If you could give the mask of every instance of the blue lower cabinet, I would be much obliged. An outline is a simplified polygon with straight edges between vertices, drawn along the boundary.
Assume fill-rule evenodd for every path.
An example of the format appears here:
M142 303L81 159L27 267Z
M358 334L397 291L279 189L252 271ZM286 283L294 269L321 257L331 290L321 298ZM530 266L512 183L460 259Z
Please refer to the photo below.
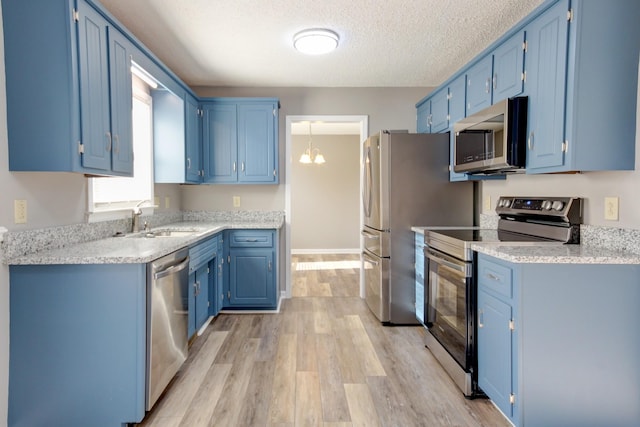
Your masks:
M277 307L276 242L274 230L233 230L228 233L229 245L229 280L227 298L225 306L230 308L265 309L273 309Z
M477 317L478 385L516 427L527 426L611 426L624 427L640 425L640 407L637 403L640 386L640 337L637 326L640 322L640 311L636 308L640 297L640 265L625 264L513 263L479 253L478 258L478 310Z
M189 249L189 289L188 336L191 337L203 326L209 317L217 315L218 311L211 308L216 307L218 274L217 274L220 256L218 250L221 239L221 234L219 234L198 243Z
M10 266L10 336L8 426L120 426L126 423L139 423L145 414L146 317L146 264L102 264L98 265L56 265Z

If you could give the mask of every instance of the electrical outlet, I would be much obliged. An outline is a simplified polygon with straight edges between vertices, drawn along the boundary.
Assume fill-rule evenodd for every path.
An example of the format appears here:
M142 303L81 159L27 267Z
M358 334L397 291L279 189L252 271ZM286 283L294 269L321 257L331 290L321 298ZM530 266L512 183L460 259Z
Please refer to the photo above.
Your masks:
M169 196L165 196L165 208L168 209L170 208L170 198Z
M605 197L604 204L604 219L607 220L618 221L619 217L619 201L618 197Z
M27 224L27 200L14 200L14 224Z
M483 210L486 212L491 211L492 207L491 200L491 196L489 195L485 195L484 200L484 205Z
M233 196L233 207L240 207L241 205L241 201L240 196Z

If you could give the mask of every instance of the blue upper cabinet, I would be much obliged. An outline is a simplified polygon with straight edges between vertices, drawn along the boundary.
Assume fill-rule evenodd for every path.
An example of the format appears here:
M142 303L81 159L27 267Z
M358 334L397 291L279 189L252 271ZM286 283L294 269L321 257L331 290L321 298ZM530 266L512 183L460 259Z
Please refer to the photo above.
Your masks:
M186 93L185 98L185 142L186 148L185 169L186 171L185 176L186 182L194 183L198 183L202 182L204 173L202 161L201 126L201 111L198 106L198 101L192 96Z
M564 102L566 67L567 41L569 23L567 19L568 0L564 0L552 7L527 26L527 70L526 93L529 98L527 172L537 168L562 167L564 160L562 148L564 125Z
M58 1L38 0L23 2L2 0L2 10L5 47L5 59L9 145L9 169L16 171L66 171L100 175L131 175L133 170L132 155L130 45L127 39L92 7L80 0L75 10L73 1ZM24 117L33 117L33 100L48 114L39 115L37 127Z
M236 104L208 102L203 104L203 146L204 182L211 183L236 183L238 179L237 168L237 123Z
M449 127L461 119L465 117L466 91L466 79L465 75L461 75L449 83L448 87L449 111Z
M431 133L438 133L446 130L449 126L449 98L448 89L442 89L433 95L431 99L431 114L430 121Z
M470 68L466 73L467 88L466 91L467 102L466 115L470 115L491 105L491 87L493 64L493 59L492 55L488 55Z
M530 97L529 150L527 154L527 173L611 170L634 170L635 154L638 73L638 54L640 47L640 3L633 0L610 2L587 1L573 2L562 0L527 26L526 92Z
M524 79L525 31L519 31L508 39L494 50L493 55L493 73L491 81L492 91L492 104L511 97L519 95L523 92Z
M438 133L447 129L449 125L448 102L448 88L444 88L429 96L427 100L418 106L417 115L417 133Z
M524 50L524 31L520 31L506 40L469 69L466 73L467 81L467 104L466 115L475 113L504 99L521 94L523 90Z
M277 142L278 128L278 100L271 98L221 98L204 100L203 104L203 123L204 183L252 183L274 184L278 183L278 146Z

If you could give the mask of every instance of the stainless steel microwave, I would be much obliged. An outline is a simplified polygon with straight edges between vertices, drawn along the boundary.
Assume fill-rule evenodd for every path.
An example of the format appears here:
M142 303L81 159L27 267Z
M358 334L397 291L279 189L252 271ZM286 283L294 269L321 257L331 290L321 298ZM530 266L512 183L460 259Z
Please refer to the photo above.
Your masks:
M526 148L528 97L514 97L497 103L454 124L454 171L475 174L490 174L523 171L525 166Z

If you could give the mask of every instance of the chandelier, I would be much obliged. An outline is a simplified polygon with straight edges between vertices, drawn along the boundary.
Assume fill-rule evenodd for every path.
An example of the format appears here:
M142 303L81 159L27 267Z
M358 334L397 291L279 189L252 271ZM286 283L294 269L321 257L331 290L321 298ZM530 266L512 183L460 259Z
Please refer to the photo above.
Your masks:
M307 164L315 163L316 164L323 164L326 162L324 156L321 154L319 149L317 148L314 149L312 146L312 137L311 122L309 122L309 134L308 147L301 156L299 160L300 163Z

